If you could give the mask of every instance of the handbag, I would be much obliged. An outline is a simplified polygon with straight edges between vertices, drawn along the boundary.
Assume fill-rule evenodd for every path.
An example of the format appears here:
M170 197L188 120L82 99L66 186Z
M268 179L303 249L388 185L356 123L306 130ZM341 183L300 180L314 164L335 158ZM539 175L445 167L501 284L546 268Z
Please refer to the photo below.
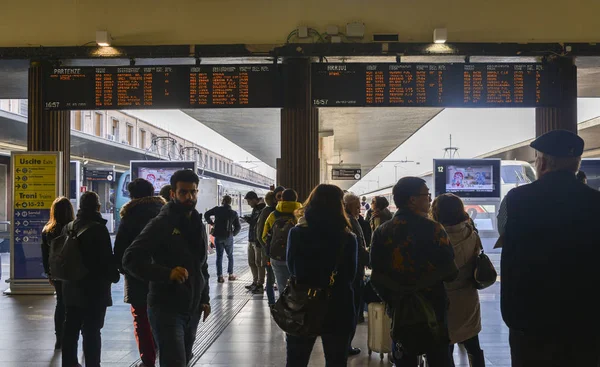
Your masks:
M343 256L345 245L343 242L338 252L334 269L331 273L328 286L324 288L299 283L293 275L288 282L288 283L278 299L271 309L271 315L279 327L288 334L303 337L313 337L320 336L323 332L323 328L329 307L331 297L331 293Z
M473 276L475 284L475 289L481 290L487 288L495 283L497 279L497 272L493 264L489 258L485 253L480 239L478 239L478 244L481 251L475 260L475 264Z

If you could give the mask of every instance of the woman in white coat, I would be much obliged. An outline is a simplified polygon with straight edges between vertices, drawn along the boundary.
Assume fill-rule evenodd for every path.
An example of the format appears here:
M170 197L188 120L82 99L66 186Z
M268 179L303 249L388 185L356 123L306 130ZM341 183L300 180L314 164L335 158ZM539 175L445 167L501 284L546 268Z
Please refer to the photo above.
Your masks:
M451 194L444 194L436 198L432 205L432 218L444 226L454 250L456 265L459 269L459 275L454 281L446 283L446 288L449 300L448 325L450 340L449 352L452 357L455 342L463 344L468 354L470 366L475 367L485 366L484 354L480 347L478 335L481 330L481 319L479 298L473 277L475 261L482 247L480 238L465 210L463 202L458 196Z

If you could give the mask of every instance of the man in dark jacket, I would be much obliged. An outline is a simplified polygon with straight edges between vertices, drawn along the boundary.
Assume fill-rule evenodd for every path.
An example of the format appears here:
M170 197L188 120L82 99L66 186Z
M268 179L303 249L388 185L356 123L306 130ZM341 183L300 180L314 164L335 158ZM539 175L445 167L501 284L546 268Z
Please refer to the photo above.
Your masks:
M229 281L234 281L238 278L234 274L234 262L233 253L234 237L240 232L241 228L239 220L238 213L231 208L232 197L225 195L222 202L222 206L215 207L205 213L204 217L207 223L214 226L212 232L215 239L215 244L217 253L216 260L218 283L224 283L222 263L224 251L227 255L228 259L228 267ZM215 218L214 222L212 219L213 215Z
M100 213L100 203L98 195L94 192L90 191L83 194L80 199L80 207L76 219L73 223L73 233L81 233L78 237L80 246L79 247L83 264L88 273L81 281L63 281L64 303L66 307L65 324L63 332L62 367L72 367L78 365L77 349L80 331L83 336L83 346L86 366L100 367L101 354L101 335L100 331L103 327L107 307L112 306L111 283L119 282L119 276L113 255L110 236L106 226L107 221L103 219Z
M119 268L122 268L122 261L124 253L142 231L151 219L157 216L166 202L161 196L154 196L154 188L152 184L144 179L139 178L129 183L128 188L132 200L123 206L120 212L121 220L115 242L115 255ZM131 310L134 320L134 331L142 363L147 367L154 367L156 360L156 352L150 324L147 313L147 306L148 284L125 272L124 302L131 304Z
M360 198L353 194L349 193L344 196L344 202L345 210L352 226L352 232L357 236L358 250L358 264L356 276L353 283L354 289L354 300L356 312L355 325L349 343L349 354L350 356L359 354L362 351L358 348L353 348L351 345L352 340L356 331L356 326L361 318L363 310L361 306L363 302L363 298L365 267L369 265L369 253L366 248L364 235L360 225L357 219L360 214L361 206Z
M276 194L272 191L266 194L264 199L267 206L262 209L257 223L256 234L256 238L260 245L262 260L262 264L264 265L266 276L266 282L265 291L267 296L269 306L275 303L274 287L275 283L275 278L268 254L267 254L265 246L266 245L262 238L262 235L266 221L270 214L275 211L277 203Z
M371 248L372 283L382 298L391 308L395 307L397 300L403 295L396 287L404 287L417 290L431 305L435 312L438 323L446 335L435 343L425 346L428 361L431 366L450 366L448 349L449 339L447 335L447 310L448 300L443 281L454 280L458 271L454 262L454 252L444 228L438 223L428 219L431 200L431 195L425 181L416 177L403 177L393 188L394 201L398 210L392 220L384 222L374 231ZM393 344L393 358L396 365L417 365L417 355L408 351L400 351L401 341L396 340ZM413 320L399 320L400 323L415 321ZM382 279L389 280L382 283Z
M506 222L501 263L501 308L504 321L510 329L510 339L512 366L596 366L599 360L600 340L598 330L600 326L600 300L596 294L600 280L597 264L600 254L600 240L598 236L598 225L600 221L600 193L577 180L575 175L579 167L585 142L575 134L564 130L554 130L538 138L529 145L536 150L536 169L539 180L512 190L505 196Z
M123 262L124 270L144 281L149 281L148 311L153 333L159 352L160 366L186 367L192 357L192 349L196 336L198 326L202 313L205 321L211 311L209 300L207 253L205 230L200 214L195 210L199 179L192 170L179 170L171 176L172 196L173 200L163 207L159 215L153 219L125 252Z
M263 200L259 198L255 192L251 191L245 195L245 199L250 207L253 209L251 215L247 215L242 218L249 224L248 241L248 261L253 277L253 283L245 288L256 294L262 294L264 291L265 270L262 261L261 246L257 239L256 229L261 212L266 206Z

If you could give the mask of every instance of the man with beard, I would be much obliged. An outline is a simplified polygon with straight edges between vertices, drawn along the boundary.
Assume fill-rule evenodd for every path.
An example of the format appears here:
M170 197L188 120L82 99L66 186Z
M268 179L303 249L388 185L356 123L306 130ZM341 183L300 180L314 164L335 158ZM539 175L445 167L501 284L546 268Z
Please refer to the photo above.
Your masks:
M184 367L190 362L198 325L203 313L205 321L210 313L207 256L207 244L204 226L200 214L195 210L199 179L192 170L181 170L174 173L171 179L171 193L172 201L165 205L158 216L150 222L126 251L123 260L124 270L142 280L149 282L148 313L154 337L157 344L161 366Z

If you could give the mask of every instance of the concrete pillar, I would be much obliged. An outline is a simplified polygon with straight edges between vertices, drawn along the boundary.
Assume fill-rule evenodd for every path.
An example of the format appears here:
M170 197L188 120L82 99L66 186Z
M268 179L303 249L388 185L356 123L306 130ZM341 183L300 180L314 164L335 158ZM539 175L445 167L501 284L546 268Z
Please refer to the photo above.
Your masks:
M44 62L33 61L30 66L29 71L28 108L27 147L28 151L59 151L63 153L62 181L63 195L69 198L70 172L70 111L48 111L44 110L43 101L43 74L46 67L50 67Z
M550 61L559 68L559 80L561 91L560 105L556 107L548 107L536 108L536 137L553 130L562 129L577 133L577 70L572 57L559 57Z
M319 184L319 136L318 132L319 126L318 109L312 107L311 96L311 64L308 58L286 59L287 68L283 77L285 98L284 107L281 112L281 157L278 161L277 168L278 172L277 177L279 185L297 190L300 202L306 200L312 189Z

